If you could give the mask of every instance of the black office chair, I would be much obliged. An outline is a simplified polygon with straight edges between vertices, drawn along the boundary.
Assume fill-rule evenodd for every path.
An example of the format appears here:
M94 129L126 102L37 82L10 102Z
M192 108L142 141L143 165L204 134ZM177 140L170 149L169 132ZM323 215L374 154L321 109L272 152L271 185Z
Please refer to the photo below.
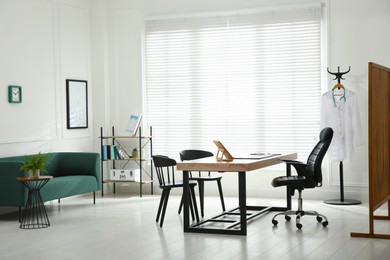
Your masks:
M290 195L293 196L296 189L299 193L298 202L298 210L294 211L290 210L282 213L277 214L273 217L272 222L275 226L279 223L275 218L280 215L284 215L286 220L290 221L292 215L296 215L296 228L301 229L302 225L300 222L300 218L305 215L311 215L316 216L317 221L322 223L323 227L328 226L328 219L323 215L315 211L304 211L302 208L302 201L301 192L306 188L322 187L322 171L321 169L322 161L329 147L333 136L333 132L332 128L324 128L320 133L320 139L310 154L306 164L302 162L287 160L285 162L295 167L298 176L283 176L277 177L272 180L272 186L277 187L282 186L286 186Z
M220 175L214 175L216 174L211 175L209 170L208 175L202 175L202 171L199 171L197 176L193 175L191 171L188 179L195 181L197 181L199 190L199 194L201 210L201 216L204 217L204 182L209 181L216 181L218 186L221 203L223 211L226 211L225 206L222 188L221 182L222 176ZM214 156L213 155L213 153L207 151L199 150L184 150L180 152L180 157L181 161L193 160L198 159L210 157Z
M156 170L157 176L159 183L159 187L162 191L158 210L156 218L156 222L160 221L160 227L162 227L168 202L169 195L172 188L183 188L183 181L175 181L175 171L176 161L166 156L158 155L152 156L154 165ZM194 187L198 184L194 181L189 181L190 191L190 208L193 220L197 220L199 223L199 216L196 203ZM183 201L183 196L182 194L181 205Z

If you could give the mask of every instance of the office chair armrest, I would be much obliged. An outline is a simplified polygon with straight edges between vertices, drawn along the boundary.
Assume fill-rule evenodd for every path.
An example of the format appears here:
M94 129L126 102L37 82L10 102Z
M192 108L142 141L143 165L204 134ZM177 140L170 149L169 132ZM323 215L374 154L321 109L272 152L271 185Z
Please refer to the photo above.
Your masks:
M294 160L280 160L286 163L287 164L292 164L290 165L297 164L305 164L303 162Z
M306 176L305 173L306 173L306 169L308 165L304 163L295 163L297 164L292 164L290 165L294 166L295 170L296 170L298 175L301 176Z
M297 172L298 175L301 176L305 176L306 167L308 166L307 164L300 161L290 160L283 160L285 163L293 166Z

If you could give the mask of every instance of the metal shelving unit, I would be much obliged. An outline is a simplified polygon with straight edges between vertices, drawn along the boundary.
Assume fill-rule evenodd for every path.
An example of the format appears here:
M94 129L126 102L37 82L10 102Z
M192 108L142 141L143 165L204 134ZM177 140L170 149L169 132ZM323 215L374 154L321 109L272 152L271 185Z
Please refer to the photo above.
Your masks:
M100 130L101 152L101 193L103 198L104 192L104 184L110 183L114 185L114 193L116 193L116 183L138 183L138 182L126 180L116 180L104 179L104 169L105 163L110 163L112 169L116 169L116 162L126 162L122 167L126 167L127 163L133 161L137 163L139 167L140 172L139 191L140 197L142 197L143 191L142 186L145 184L151 184L151 194L153 194L153 172L152 149L152 127L149 127L149 135L142 135L142 128L139 126L137 131L138 135L131 136L123 135L115 135L115 130L112 126L112 136L105 136L103 133L103 126ZM127 158L105 158L103 155L103 146L107 145L115 145L121 149L125 154ZM138 147L139 154L138 158L131 158L131 152L126 152L130 149L125 149L121 142L124 140L129 140L132 139L138 139ZM144 165L146 162L150 162L150 167L149 172ZM149 151L147 155L143 152L149 145ZM145 174L149 178L147 179L142 178Z

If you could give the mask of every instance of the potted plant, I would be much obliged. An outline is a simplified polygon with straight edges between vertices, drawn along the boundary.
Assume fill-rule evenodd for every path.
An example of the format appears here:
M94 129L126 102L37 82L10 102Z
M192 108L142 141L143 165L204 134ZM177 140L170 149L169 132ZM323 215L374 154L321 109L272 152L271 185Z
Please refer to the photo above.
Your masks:
M139 157L139 153L137 148L134 148L132 152L132 156L134 159L138 159Z
M49 154L42 154L39 152L38 154L30 156L25 155L24 161L20 168L21 171L28 171L30 176L34 177L38 177L42 171L42 173L46 172L45 164L47 157L48 159Z

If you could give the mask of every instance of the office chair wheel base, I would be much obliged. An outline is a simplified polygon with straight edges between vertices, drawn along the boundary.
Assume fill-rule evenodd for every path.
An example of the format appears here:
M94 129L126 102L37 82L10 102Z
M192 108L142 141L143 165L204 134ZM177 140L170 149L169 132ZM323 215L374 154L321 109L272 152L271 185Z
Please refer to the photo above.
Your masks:
M285 215L285 219L286 221L290 221L291 219L291 217L287 215Z
M296 226L299 230L302 229L303 225L299 223L297 223Z
M323 218L319 216L316 217L316 218L318 222L322 222Z
M322 223L323 227L327 227L328 223L328 221L325 221Z
M278 222L277 220L273 219L272 222L273 225L276 226L277 226Z

